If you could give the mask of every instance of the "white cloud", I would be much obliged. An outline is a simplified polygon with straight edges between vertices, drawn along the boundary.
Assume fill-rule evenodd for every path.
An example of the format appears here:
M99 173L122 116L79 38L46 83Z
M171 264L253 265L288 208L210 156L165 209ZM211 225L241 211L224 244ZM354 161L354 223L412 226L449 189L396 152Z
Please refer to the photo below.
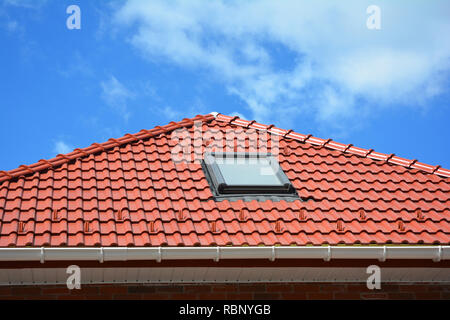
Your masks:
M212 111L208 111L202 100L197 98L188 107L183 109L184 110L177 109L171 106L152 108L153 111L163 115L163 116L172 121L180 120L184 118L190 118L200 114L206 114Z
M181 111L177 110L172 107L168 106L162 108L158 111L160 112L168 119L169 119L172 121L174 121L179 118L183 116Z
M135 94L128 89L112 75L108 80L101 82L102 93L102 97L105 102L111 107L118 112L123 116L125 120L128 120L130 114L128 110L128 101L136 96Z
M313 112L320 121L333 121L363 113L364 104L387 106L424 103L447 88L442 72L450 71L450 37L443 36L450 33L450 3L443 1L428 3L416 1L394 1L380 0L376 2L381 8L381 30L370 30L366 28L367 8L374 1L273 1L269 0L251 1L151 1L128 0L116 13L115 20L120 26L133 25L130 43L139 49L150 60L164 59L188 68L209 70L214 77L224 82L229 92L243 100L254 118L261 121L283 121L304 112ZM277 47L290 54L288 61L284 61L274 52ZM280 67L280 63L288 62L288 66Z
M72 150L73 152L73 148L63 141L61 140L57 141L56 141L54 145L54 152L57 154L66 154L71 152Z

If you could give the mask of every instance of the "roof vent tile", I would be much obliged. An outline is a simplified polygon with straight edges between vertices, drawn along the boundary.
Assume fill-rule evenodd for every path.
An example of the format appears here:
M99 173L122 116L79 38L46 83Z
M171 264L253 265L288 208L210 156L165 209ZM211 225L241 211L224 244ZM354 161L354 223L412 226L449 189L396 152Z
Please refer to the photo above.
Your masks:
M304 209L300 209L299 216L299 220L301 221L305 221L306 219L306 214Z
M283 231L282 222L283 221L279 220L275 223L275 232L277 233L281 233Z
M20 221L18 225L18 233L25 233L25 227L26 223L21 221Z
M344 232L345 228L344 223L342 220L338 220L337 223L337 231L340 232Z
M150 233L157 233L157 229L155 225L155 222L153 221L152 220L149 224L149 229Z
M364 210L362 209L360 209L359 212L360 220L365 221L366 219L366 214Z
M218 229L217 223L218 222L214 221L210 223L210 229L212 233L217 233L219 232Z
M123 209L119 209L117 215L117 220L119 221L123 221L124 218Z
M421 221L425 219L425 217L421 209L420 208L416 210L416 215L417 219Z
M84 231L85 233L89 233L91 232L90 229L90 223L87 221L85 221L84 224Z
M246 221L246 217L244 209L241 209L240 212L239 216L239 220L242 222L245 222Z
M54 221L58 221L59 219L59 211L60 210L56 209L54 210L53 211L52 216L52 220Z
M405 227L405 222L404 224L403 220L400 219L397 224L398 230L401 232L405 232L406 228Z
M185 218L184 213L182 209L181 208L178 212L177 217L179 221L183 221Z

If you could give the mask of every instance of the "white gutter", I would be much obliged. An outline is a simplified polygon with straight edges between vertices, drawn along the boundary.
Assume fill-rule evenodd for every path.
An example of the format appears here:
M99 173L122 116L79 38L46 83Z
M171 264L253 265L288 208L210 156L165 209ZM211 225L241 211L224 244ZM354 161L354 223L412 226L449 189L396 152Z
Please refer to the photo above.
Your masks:
M47 261L97 261L101 262L112 261L154 260L158 262L165 260L212 260L217 261L225 259L268 259L272 261L279 259L322 259L326 261L333 259L376 259L383 261L390 259L431 259L436 262L444 260L450 260L450 246L317 246L305 247L283 246L261 247L221 247L100 247L96 248L72 247L58 248L54 247L26 248L0 248L0 261L39 261L43 263Z

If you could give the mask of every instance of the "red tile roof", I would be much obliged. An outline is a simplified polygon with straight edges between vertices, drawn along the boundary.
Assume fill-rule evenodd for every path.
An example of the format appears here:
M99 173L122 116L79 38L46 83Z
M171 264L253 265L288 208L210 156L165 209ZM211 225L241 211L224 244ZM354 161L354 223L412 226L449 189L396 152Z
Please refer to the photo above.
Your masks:
M219 114L201 116L114 139L47 160L6 172L0 172L0 247L15 246L161 246L261 245L379 244L393 243L424 244L450 244L450 170L375 152L278 128ZM280 136L280 164L302 199L293 201L215 201L199 163L173 163L171 151L176 144L169 135L177 128L187 128L194 138L193 121L202 121L204 130L224 133L228 130L245 131L252 129L265 130Z

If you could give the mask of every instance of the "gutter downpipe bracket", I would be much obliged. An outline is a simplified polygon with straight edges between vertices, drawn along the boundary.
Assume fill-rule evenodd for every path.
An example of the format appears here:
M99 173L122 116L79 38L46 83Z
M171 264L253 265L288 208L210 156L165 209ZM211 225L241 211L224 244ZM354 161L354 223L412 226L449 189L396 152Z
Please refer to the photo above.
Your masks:
M269 260L273 262L274 260L275 262L276 256L275 246L272 246L271 252L271 256Z
M382 255L378 260L381 262L385 262L387 258L387 250L386 246L383 246Z
M329 244L327 248L327 253L325 257L324 256L324 261L329 262L331 259L331 247Z
M158 253L156 261L159 263L161 263L162 259L162 254L161 247L158 247Z
M40 254L40 263L43 264L45 263L45 253L44 249L45 251L44 247L41 247Z
M220 246L217 246L216 256L215 256L214 260L215 262L219 262L220 258Z
M442 260L442 256L443 252L441 244L440 246L439 244L437 257L433 258L433 261L436 262L440 262Z

